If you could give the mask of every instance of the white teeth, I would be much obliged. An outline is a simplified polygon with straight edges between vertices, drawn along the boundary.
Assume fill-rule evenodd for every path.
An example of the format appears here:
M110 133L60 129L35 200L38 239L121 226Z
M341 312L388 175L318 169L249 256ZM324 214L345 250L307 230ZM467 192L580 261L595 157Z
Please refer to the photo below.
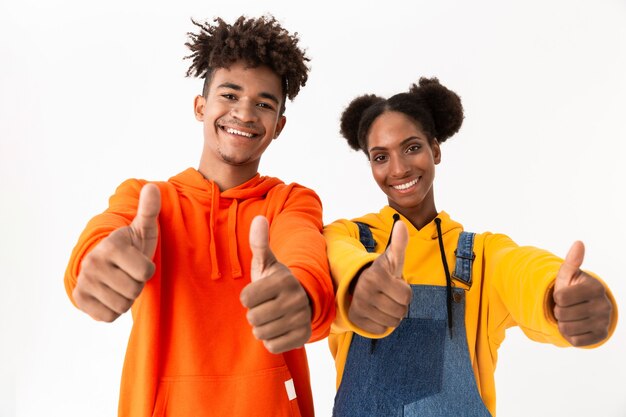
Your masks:
M247 137L250 138L254 136L254 135L250 133L244 132L231 128L225 128L225 130L227 133L234 134Z
M397 185L391 186L394 188L398 190L404 190L414 185L418 182L418 180L417 178L407 183L399 185Z

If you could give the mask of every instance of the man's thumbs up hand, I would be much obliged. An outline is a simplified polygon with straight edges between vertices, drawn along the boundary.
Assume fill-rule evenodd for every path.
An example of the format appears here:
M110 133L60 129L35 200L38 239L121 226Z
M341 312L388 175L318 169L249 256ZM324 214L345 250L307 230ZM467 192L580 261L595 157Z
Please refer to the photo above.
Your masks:
M268 272L277 261L269 245L269 227L267 219L262 216L256 216L251 223L249 241L252 254L251 273L251 281L254 282L259 280L266 276Z
M158 219L161 201L158 187L153 184L146 184L141 191L136 216L129 226L117 229L104 239L83 259L75 288L72 295L77 306L96 320L111 322L129 309L142 290L145 284L154 274L155 266L152 260L157 245L159 232Z
M253 327L252 331L256 338L263 341L266 348L272 353L280 353L303 346L309 339L311 335L311 310L308 296L299 282L292 274L288 267L278 261L271 250L269 243L269 228L268 221L262 216L258 216L253 219L250 228L250 236L249 240L252 253L251 272L251 283L242 290L240 297L241 303L248 309L247 318L249 322Z
M601 282L585 272L580 270L584 257L584 244L578 240L571 247L556 277L553 294L554 306L554 315L558 322L559 331L573 346L587 346L604 340L608 334L611 316L612 306L606 294L605 289Z

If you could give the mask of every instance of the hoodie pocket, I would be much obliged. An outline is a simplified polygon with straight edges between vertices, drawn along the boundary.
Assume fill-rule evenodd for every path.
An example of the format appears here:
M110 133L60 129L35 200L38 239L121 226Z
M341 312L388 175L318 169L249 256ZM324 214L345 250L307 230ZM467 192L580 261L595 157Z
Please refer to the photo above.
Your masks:
M188 376L166 377L162 378L159 384L153 417L172 417L176 416L211 417L233 416L260 417L301 417L290 373L286 366L264 370L242 375L222 376Z

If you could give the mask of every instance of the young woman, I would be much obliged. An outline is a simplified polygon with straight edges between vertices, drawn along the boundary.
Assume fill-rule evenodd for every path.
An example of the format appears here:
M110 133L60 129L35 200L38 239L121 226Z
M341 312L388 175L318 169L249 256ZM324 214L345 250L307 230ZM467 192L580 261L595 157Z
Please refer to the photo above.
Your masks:
M579 270L585 253L582 242L575 242L564 260L546 251L531 247L520 247L504 234L468 233L445 212L436 210L433 188L435 169L441 158L440 145L460 129L463 118L463 108L458 95L441 85L437 79L422 79L407 92L386 99L372 95L364 95L352 101L342 115L341 132L352 148L363 151L370 162L373 176L381 190L387 195L389 204L381 210L350 221L340 219L325 228L331 272L336 283L338 313L330 335L330 347L336 361L338 390L333 415L338 416L452 416L479 417L495 415L495 388L494 375L498 348L504 338L506 328L517 325L533 340L564 346L598 346L610 337L616 325L617 311L611 292L595 275Z

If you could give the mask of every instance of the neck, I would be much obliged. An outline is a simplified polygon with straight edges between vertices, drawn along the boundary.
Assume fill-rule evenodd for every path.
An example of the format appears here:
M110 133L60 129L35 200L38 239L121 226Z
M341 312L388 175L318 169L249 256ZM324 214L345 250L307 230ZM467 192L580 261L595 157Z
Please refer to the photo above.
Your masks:
M198 170L206 179L214 182L218 187L221 192L238 186L248 181L258 173L258 161L237 165L230 165L222 163L218 164L212 163L203 158L202 157Z
M438 212L435 205L432 189L431 190L419 205L410 207L404 207L398 206L394 201L389 201L389 206L397 211L410 221L413 226L418 230L420 230L437 216Z

